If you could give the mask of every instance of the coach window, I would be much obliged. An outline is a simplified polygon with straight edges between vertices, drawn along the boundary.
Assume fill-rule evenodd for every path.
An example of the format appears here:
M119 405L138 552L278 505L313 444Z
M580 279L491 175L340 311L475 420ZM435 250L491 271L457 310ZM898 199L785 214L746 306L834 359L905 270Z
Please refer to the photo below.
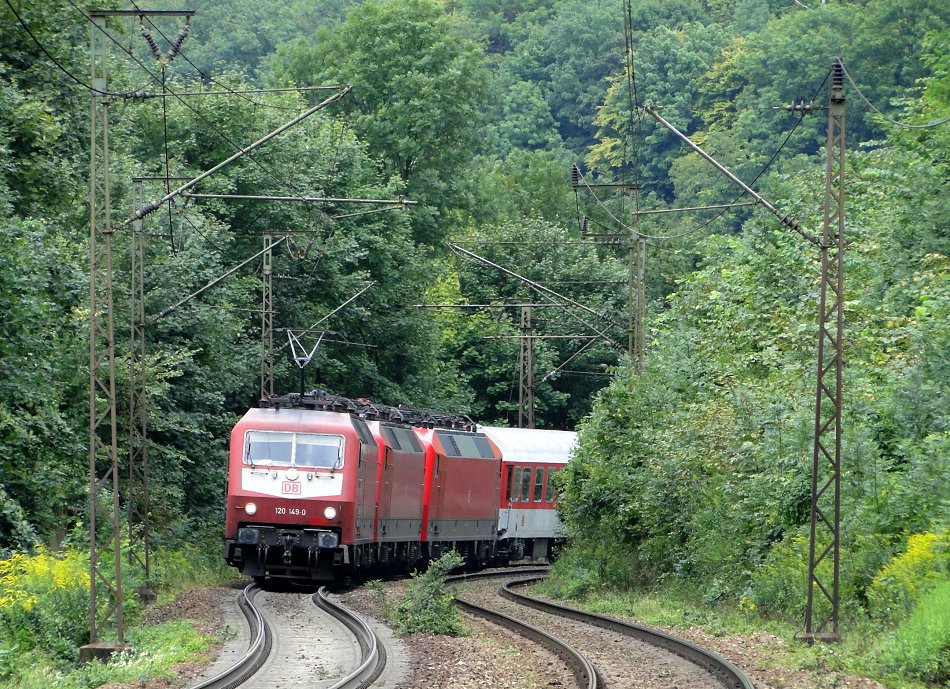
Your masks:
M509 465L507 468L506 482L505 501L510 502L512 498L512 494L513 478L514 467Z
M555 493L552 481L553 476L557 471L554 469L549 469L547 472L546 497L546 502L553 502L555 495Z
M530 497L531 477L532 470L526 466L522 475L521 492L521 502L528 502Z
M522 467L515 467L514 479L511 490L512 492L512 501L517 502L518 500L521 480L522 472L523 471Z
M533 495L533 502L537 503L541 502L544 488L544 472L545 470L539 467L535 471L535 481Z

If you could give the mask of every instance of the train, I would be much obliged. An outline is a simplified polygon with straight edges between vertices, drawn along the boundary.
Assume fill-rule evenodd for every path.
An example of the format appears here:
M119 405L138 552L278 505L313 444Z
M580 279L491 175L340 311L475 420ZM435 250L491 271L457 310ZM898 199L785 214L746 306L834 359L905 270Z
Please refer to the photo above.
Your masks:
M566 465L577 442L576 432L479 426L467 416L376 404L362 399L355 400L317 391L265 397L239 420L231 431L223 556L228 564L258 581L285 579L312 582L326 582L384 572L411 572L452 549L460 553L471 570L530 558L549 559L565 533L557 514L553 476Z

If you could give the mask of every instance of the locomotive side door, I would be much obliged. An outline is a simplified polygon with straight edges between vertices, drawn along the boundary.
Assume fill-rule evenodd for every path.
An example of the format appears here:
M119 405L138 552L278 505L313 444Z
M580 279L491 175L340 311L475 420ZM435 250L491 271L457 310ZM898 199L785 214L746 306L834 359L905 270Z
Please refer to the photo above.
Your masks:
M362 420L357 419L353 422L360 440L359 445L356 489L354 497L354 516L356 531L356 540L365 542L373 539L373 523L375 516L375 509L378 448L374 439L368 428Z

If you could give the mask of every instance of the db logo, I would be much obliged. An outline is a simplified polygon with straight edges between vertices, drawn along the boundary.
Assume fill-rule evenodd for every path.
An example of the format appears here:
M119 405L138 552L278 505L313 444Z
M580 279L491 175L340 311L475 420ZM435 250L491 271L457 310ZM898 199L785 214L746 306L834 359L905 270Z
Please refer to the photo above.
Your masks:
M294 482L286 481L282 483L282 494L301 494L301 484Z

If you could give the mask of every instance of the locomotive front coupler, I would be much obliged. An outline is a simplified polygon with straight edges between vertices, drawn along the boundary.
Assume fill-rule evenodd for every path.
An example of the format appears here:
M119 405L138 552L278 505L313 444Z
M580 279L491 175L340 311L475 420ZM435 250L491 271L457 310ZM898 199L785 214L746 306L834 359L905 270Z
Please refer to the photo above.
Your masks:
M299 539L298 535L292 532L285 532L281 534L281 540L284 548L283 559L285 566L289 566L292 560L293 548L298 545Z

